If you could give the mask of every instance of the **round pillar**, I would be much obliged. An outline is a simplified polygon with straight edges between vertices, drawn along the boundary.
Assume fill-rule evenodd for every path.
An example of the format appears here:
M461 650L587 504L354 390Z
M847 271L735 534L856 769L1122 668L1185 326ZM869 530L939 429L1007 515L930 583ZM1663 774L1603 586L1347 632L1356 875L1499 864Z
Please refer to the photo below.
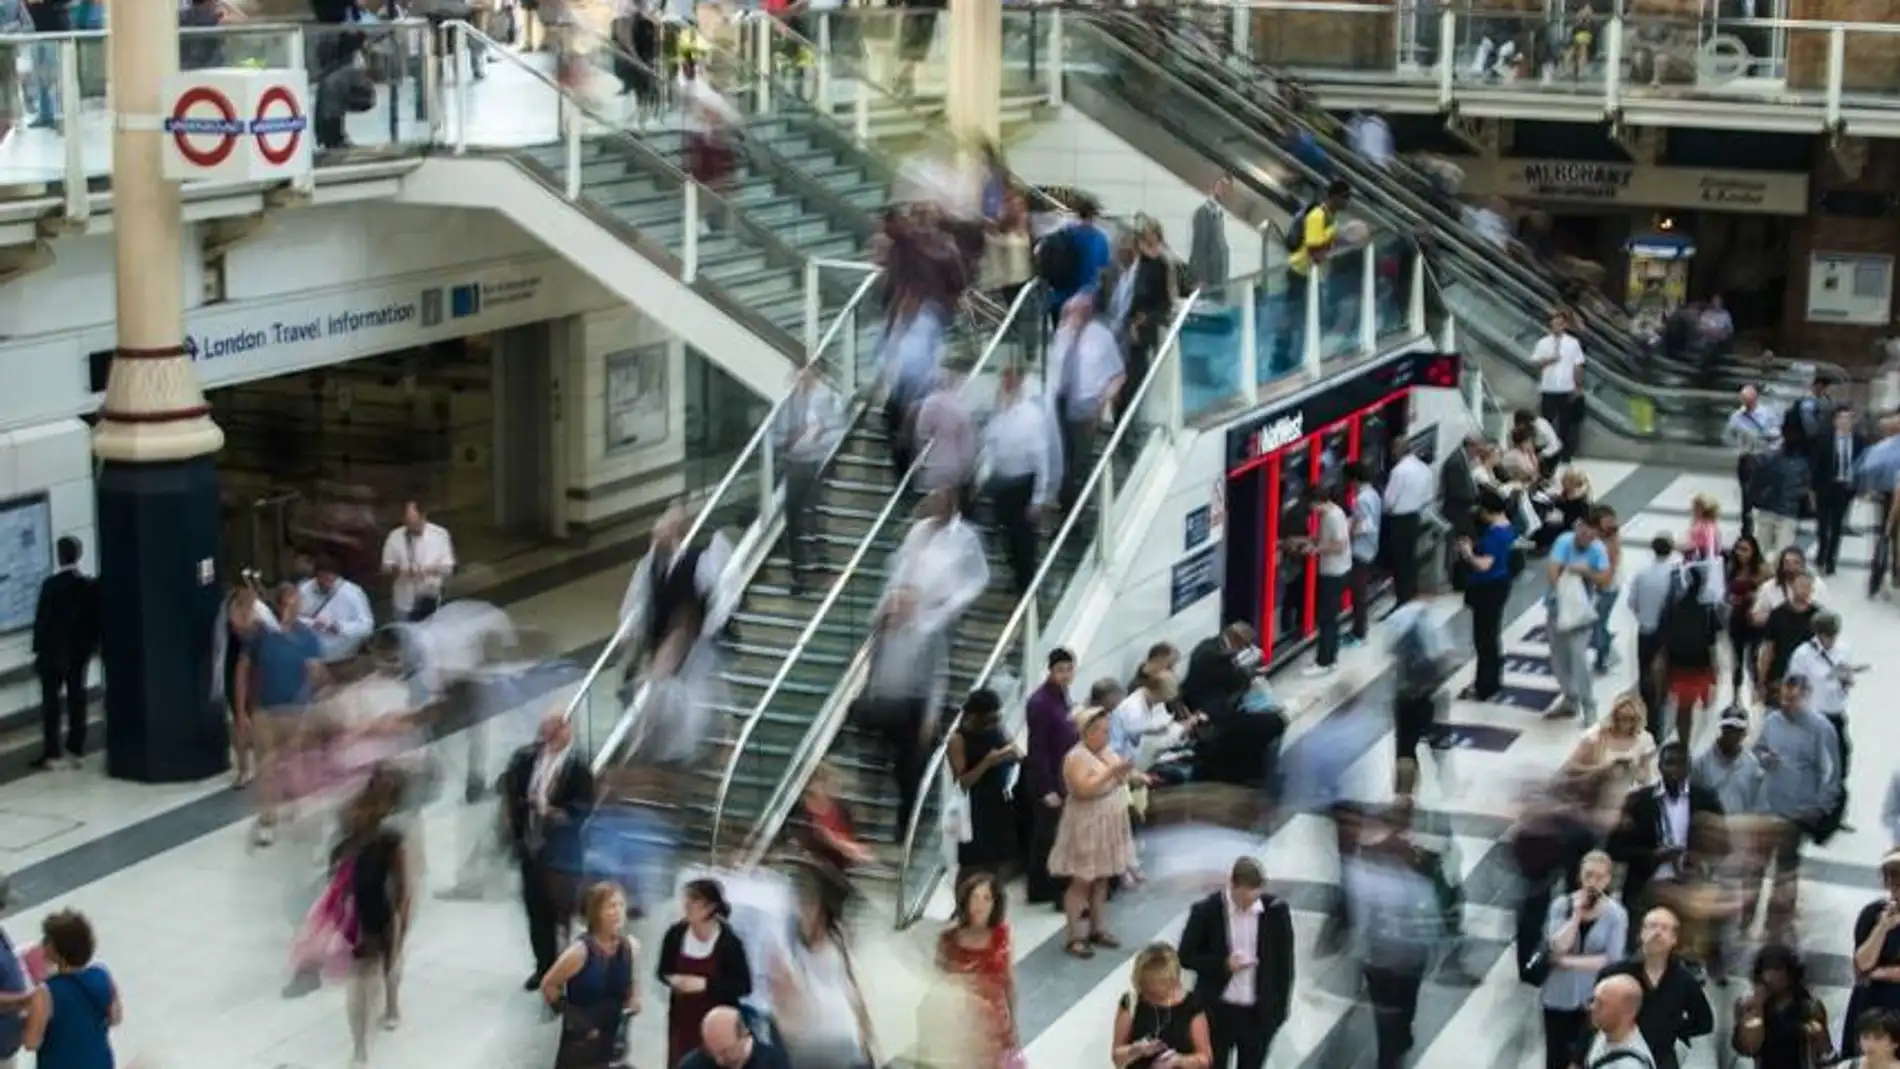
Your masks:
M1000 121L1002 78L1002 0L949 0L949 38L946 112L951 132L966 146L1000 142Z
M97 505L107 723L107 773L116 777L149 782L186 781L214 775L229 767L224 717L210 702L211 638L222 590L216 567L220 512L215 456L222 444L183 341L182 228L179 187L163 176L161 129L165 78L177 71L178 9L170 0L112 5L108 46L114 117L112 174L117 343L93 447L98 458Z

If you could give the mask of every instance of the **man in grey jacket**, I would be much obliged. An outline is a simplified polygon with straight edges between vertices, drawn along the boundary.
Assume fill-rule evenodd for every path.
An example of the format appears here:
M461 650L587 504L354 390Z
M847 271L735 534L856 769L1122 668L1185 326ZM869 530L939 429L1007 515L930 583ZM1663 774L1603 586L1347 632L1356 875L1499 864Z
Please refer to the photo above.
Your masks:
M1838 759L1838 737L1831 722L1811 709L1809 683L1804 676L1790 676L1783 681L1781 705L1766 711L1753 749L1764 769L1760 799L1764 813L1778 826L1774 857L1775 883L1768 914L1767 934L1770 939L1786 939L1795 908L1801 843L1818 829L1840 795L1842 789Z

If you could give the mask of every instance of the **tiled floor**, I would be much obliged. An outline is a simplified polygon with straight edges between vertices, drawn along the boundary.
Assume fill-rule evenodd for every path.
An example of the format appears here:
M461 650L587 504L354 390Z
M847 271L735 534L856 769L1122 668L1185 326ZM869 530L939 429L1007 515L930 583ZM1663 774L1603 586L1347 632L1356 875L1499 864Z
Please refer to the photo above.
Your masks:
M0 788L0 865L13 869L19 910L5 921L14 938L30 938L47 909L84 908L100 927L103 957L121 979L129 1012L117 1040L121 1057L213 1069L316 1069L347 1064L340 994L329 989L295 1000L279 996L292 921L312 894L321 828L310 824L266 852L246 849L243 799L217 784L157 791L104 782L95 773L74 771ZM1508 827L1513 780L1549 771L1568 749L1577 729L1520 709L1458 702L1450 719L1518 733L1503 752L1460 751L1450 784L1427 779L1427 797L1448 823L1465 877L1470 938L1463 964L1483 978L1475 987L1433 982L1422 1001L1417 1066L1514 1065L1538 1048L1528 990L1517 983L1508 956L1510 874L1497 842ZM428 901L419 917L406 974L403 1028L379 1039L372 1064L541 1064L551 1059L554 1032L531 997L518 990L527 954L519 914L505 885L480 902ZM1271 1066L1352 1069L1369 1062L1368 1027L1350 968L1308 953L1331 878L1318 820L1296 816L1266 840L1246 842L1293 905L1302 946L1295 1017L1276 1045ZM1112 1005L1129 983L1125 955L1077 962L1062 954L1053 911L1020 906L1014 912L1022 1026L1032 1065L1105 1064ZM1881 771L1870 762L1855 776L1852 818L1863 829L1815 852L1803 923L1822 992L1837 1014L1845 997L1842 963L1852 911L1877 892L1869 865L1884 844L1876 827ZM1355 797L1379 798L1390 776L1391 758L1379 712L1379 653L1369 648L1349 653L1342 683L1284 685L1289 704L1315 710L1295 723L1293 747L1364 731L1344 786ZM929 995L930 944L948 904L939 897L923 924L894 935L877 900L859 922L859 960L875 999L880 1040L893 1054L912 1049ZM1724 493L1724 480L1591 462L1599 493L1621 508L1634 532L1681 524L1675 513L1698 491ZM557 629L557 642L581 642L602 632L621 584L618 572L611 581L583 582L516 604L518 620ZM430 888L450 886L468 845L488 832L489 811L446 798L427 809L422 822ZM1155 881L1116 899L1111 916L1131 948L1150 938L1173 938L1197 889L1175 878ZM1890 606L1868 603L1854 587L1865 571L1844 566L1832 604L1845 615L1857 658L1880 663L1900 641L1880 626ZM544 671L522 689L531 696L508 723L515 734L572 686L572 674ZM663 1010L652 1001L632 1032L634 1064L656 1064L663 1039ZM1359 715L1333 714L1326 699L1357 683L1370 685ZM1884 726L1870 714L1855 723L1864 753L1878 742ZM1506 633L1519 645L1538 620L1522 613ZM1224 868L1236 847L1221 847L1197 866ZM452 769L466 749L453 739L442 747ZM1703 1043L1686 1064L1711 1065L1711 1044ZM641 929L650 946L669 909ZM1607 689L1629 685L1626 668L1603 681ZM1626 617L1617 629L1627 654L1632 629ZM1849 544L1848 559L1865 560L1867 547Z

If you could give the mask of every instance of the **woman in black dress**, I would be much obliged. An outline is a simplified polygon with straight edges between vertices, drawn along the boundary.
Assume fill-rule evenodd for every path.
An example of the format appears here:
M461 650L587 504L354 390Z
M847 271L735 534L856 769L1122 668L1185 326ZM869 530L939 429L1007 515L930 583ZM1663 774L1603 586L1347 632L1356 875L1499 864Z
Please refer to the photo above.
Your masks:
M1136 957L1133 968L1133 992L1122 998L1115 1017L1111 1053L1115 1069L1211 1069L1213 1057L1207 1017L1182 984L1180 962L1174 948L1163 941L1148 945Z
M947 759L958 788L966 793L972 836L958 847L959 881L976 871L999 873L1017 858L1016 818L1005 792L1011 770L1021 759L1021 754L1005 735L999 723L1000 700L993 690L979 687L966 698L958 730L946 741Z
M1883 856L1879 870L1887 894L1863 907L1855 921L1853 963L1855 984L1844 1018L1844 1032L1854 1029L1860 1017L1872 1010L1900 1011L1900 850ZM1841 1050L1856 1050L1857 1036L1843 1034Z
M350 891L357 927L346 1005L356 1064L366 1064L371 1014L381 1000L380 1027L392 1031L399 1022L398 995L401 955L411 916L412 890L405 835L390 822L402 802L404 776L390 766L380 766L371 773L368 781L343 814L341 839L332 854L333 872L350 865Z
M1803 964L1794 950L1777 943L1763 947L1754 960L1751 990L1736 1002L1732 1043L1737 1054L1751 1058L1756 1069L1809 1069L1830 1062L1832 1054L1825 1007L1807 987Z

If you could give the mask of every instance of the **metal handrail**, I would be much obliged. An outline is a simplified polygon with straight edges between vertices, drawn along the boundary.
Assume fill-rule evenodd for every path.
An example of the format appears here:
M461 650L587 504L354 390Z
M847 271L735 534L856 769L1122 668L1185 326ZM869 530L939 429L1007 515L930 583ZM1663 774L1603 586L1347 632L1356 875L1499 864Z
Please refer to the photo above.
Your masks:
M875 537L880 534L891 510L902 500L904 493L929 456L934 444L933 440L920 450L818 609L792 646L784 661L759 698L734 743L716 795L709 849L716 853L726 805L748 742L764 714L853 575ZM965 389L980 376L1012 330L1016 316L1022 312L1030 295L1039 289L1039 282L1033 280L1020 288L1004 317L976 362L969 370L964 385ZM803 757L806 746L802 742L799 751L793 754L793 768Z
M790 397L789 392L775 402L726 472L710 493L682 540L682 544L691 545L703 532L713 513L744 471L754 462L755 455L776 424L778 416ZM579 687L562 712L563 718L570 721L607 665L612 662L626 639L633 617L629 616L620 620L607 643L584 676ZM853 311L870 293L882 276L882 271L867 275L807 356L807 363L818 361L844 327L853 320ZM595 771L603 769L644 707L644 689L620 718L592 759Z
M208 36L219 35L238 36L278 34L294 35L306 32L314 28L330 28L338 31L357 30L377 30L388 27L426 27L430 24L425 19L401 18L380 21L366 25L334 24L307 22L266 22L234 21L215 26L180 26L177 31L184 36ZM102 30L80 30L19 34L0 34L0 45L16 46L32 44L44 45L68 41L90 41L105 42L110 33L110 28Z
M1357 211L1384 217L1387 225L1400 229L1415 229L1420 221L1431 226L1443 243L1458 249L1461 256L1487 262L1473 247L1462 223L1450 219L1404 189L1397 192L1373 183L1360 182L1372 205L1358 204ZM1194 87L1180 75L1147 56L1119 37L1114 27L1090 19L1082 24L1091 26L1121 59L1194 92ZM1550 281L1534 274L1528 283L1515 271L1494 272L1493 282L1516 291L1519 298L1548 306L1568 304ZM1227 94L1229 106L1254 112L1267 121L1290 122L1312 129L1312 122L1275 101L1260 102L1223 84L1217 75L1209 80ZM1640 349L1625 329L1614 325L1600 326L1586 319L1591 334L1606 347L1632 362L1640 361ZM1326 178L1289 153L1273 145L1269 157L1292 170L1308 182L1323 188ZM1324 139L1333 157L1354 160L1354 154L1323 131L1314 129L1315 135ZM1186 36L1169 25L1163 31L1176 47L1187 47ZM1268 141L1253 126L1240 122L1250 141L1258 144ZM1209 99L1209 103L1219 111L1222 102ZM1119 11L1106 17L1111 23L1120 15ZM1150 29L1152 24L1143 21L1142 28ZM1199 51L1213 59L1212 52Z
M696 196L704 202L725 207L732 221L762 250L794 264L802 264L809 258L768 228L753 222L738 205L716 190L701 183L643 141L592 109L575 94L545 73L526 63L513 51L464 21L454 20L444 24L463 38L454 53L459 70L465 71L469 41L484 44L490 57L513 65L550 89L573 111L603 128L594 136L611 137L618 143L633 147L637 156L646 163L657 167L663 176L697 188ZM464 143L471 106L467 100L470 78L458 77L457 142Z
M1176 313L1148 375L1135 392L1101 452L1101 456L1075 498L1079 502L1090 501L1113 464L1116 453L1135 421L1134 417L1172 359L1178 362L1180 334L1204 291L1197 289ZM996 643L972 685L983 687L1006 659L1069 539L1073 535L1084 509L1072 509L1043 555L1043 561L999 635ZM897 903L901 928L915 918L903 917L918 828L947 760L948 739L956 732L962 716L960 708L926 765L919 792L904 826L903 847L899 862ZM1098 525L1110 522L1106 514L1097 517Z

